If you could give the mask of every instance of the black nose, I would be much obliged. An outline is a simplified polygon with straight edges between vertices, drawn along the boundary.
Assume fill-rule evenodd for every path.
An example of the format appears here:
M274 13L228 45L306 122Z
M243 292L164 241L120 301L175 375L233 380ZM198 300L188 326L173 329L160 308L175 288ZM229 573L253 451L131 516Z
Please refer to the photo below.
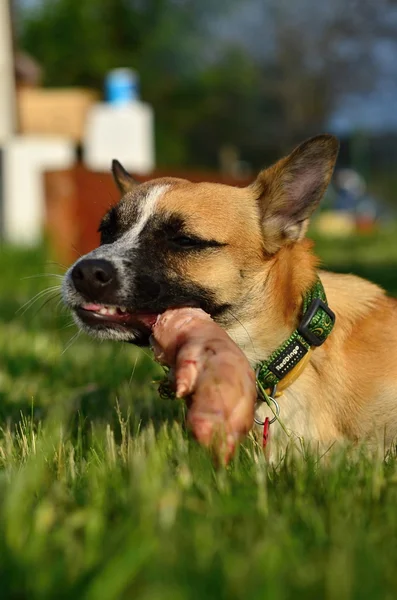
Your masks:
M118 289L118 284L117 271L110 261L102 259L83 259L78 262L72 270L71 275L76 290L82 294L87 299L94 301L106 301L110 302L112 293Z

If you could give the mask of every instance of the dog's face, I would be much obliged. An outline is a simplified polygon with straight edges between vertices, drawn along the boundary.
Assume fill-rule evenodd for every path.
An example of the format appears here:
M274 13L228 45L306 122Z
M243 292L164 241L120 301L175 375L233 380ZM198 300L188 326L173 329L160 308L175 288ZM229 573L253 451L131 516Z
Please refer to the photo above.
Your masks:
M170 307L193 306L202 308L226 329L258 310L255 301L265 284L267 269L272 257L284 245L296 242L304 236L309 216L320 200L329 182L337 155L338 143L332 136L325 135L306 141L291 154L260 174L255 182L247 188L237 188L218 184L196 183L174 178L159 179L140 185L134 182L117 161L113 162L113 175L122 194L121 201L106 214L100 225L101 246L78 260L66 273L63 284L63 297L82 329L101 338L131 341L139 345L148 345L151 328L158 315Z

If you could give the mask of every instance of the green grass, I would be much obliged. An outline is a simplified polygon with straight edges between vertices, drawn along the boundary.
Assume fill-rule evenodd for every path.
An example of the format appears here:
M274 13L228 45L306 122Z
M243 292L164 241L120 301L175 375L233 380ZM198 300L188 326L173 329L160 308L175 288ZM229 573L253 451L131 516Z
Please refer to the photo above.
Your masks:
M393 452L384 457L371 458L363 451L354 460L346 449L332 454L325 460L312 455L289 457L276 467L268 467L253 441L247 440L228 469L215 469L207 452L190 439L183 426L183 405L158 398L152 381L160 372L149 356L129 345L99 343L80 335L68 349L67 345L75 330L55 298L39 310L46 297L23 313L17 310L37 292L57 283L57 278L35 277L38 273L61 272L57 266L48 264L43 250L28 252L2 248L0 254L1 289L0 297L0 598L30 599L71 598L92 600L267 599L395 599L397 587L397 463ZM345 241L317 241L318 250L328 267L364 274L397 295L397 245L393 232Z

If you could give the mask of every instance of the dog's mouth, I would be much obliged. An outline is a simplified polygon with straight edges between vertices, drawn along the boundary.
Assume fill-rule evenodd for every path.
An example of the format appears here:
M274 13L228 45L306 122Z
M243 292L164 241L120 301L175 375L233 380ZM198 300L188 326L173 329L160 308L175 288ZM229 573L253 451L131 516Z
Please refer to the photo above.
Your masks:
M114 328L132 331L138 330L143 333L150 334L158 316L158 313L142 312L134 312L123 306L113 305L105 305L94 303L85 303L75 308L75 312L84 323L92 327L99 327Z

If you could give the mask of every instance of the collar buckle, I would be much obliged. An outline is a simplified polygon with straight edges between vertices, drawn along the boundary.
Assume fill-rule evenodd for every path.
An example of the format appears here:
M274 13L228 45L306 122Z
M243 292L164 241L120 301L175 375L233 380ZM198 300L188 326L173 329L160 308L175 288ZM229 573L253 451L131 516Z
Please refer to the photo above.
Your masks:
M299 334L312 346L320 346L326 341L327 337L335 322L335 315L328 305L319 298L314 298L310 304L301 321L298 327Z

